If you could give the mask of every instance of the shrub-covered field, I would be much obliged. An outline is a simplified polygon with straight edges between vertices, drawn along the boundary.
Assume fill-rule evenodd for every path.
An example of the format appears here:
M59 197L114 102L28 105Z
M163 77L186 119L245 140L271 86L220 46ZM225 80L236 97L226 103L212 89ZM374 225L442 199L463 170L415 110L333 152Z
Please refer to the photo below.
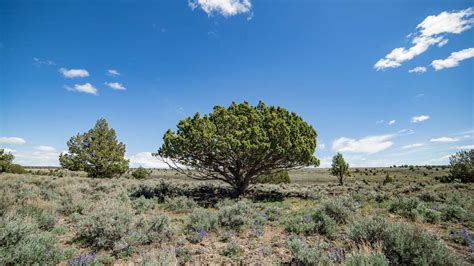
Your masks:
M0 174L0 264L56 264L79 265L125 263L149 265L244 263L244 264L359 265L468 265L474 263L474 184L448 183L439 182L449 171L444 167L406 167L352 169L343 186L339 186L336 178L326 169L307 169L290 172L291 184L261 184L250 189L245 197L235 198L231 188L221 183L190 180L169 170L153 170L149 178L146 173L138 179L133 178L132 170L119 179L88 179L85 174L53 169L30 169L28 174Z

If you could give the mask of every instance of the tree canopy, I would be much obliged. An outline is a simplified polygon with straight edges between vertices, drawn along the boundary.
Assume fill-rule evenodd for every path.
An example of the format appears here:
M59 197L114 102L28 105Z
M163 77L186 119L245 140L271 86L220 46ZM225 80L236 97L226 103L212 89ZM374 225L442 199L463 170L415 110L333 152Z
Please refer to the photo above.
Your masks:
M208 180L216 179L227 183L234 187L239 194L243 194L249 186L255 183L257 176L294 168L319 165L319 161L314 155L317 135L316 131L297 114L280 107L266 106L262 101L255 107L246 102L238 104L234 102L229 107L215 106L212 113L202 116L198 113L179 122L177 126L177 131L168 130L163 137L164 143L155 155L162 158L171 167L195 179Z
M0 173L8 171L8 169L12 163L14 158L14 156L10 153L6 153L4 149L0 149Z
M332 175L336 176L340 179L339 180L340 185L343 185L343 182L344 176L349 174L349 164L345 162L345 160L342 154L338 153L333 157L330 171Z
M450 157L450 178L454 180L458 180L464 183L470 183L474 182L474 149L468 150L458 152L454 155Z
M96 122L95 127L84 133L72 137L67 143L69 149L68 153L61 153L59 157L60 164L64 168L75 171L81 170L87 172L90 177L112 177L125 173L128 169L129 161L125 159L125 145L121 142L117 142L115 130L109 127L107 121L102 118Z

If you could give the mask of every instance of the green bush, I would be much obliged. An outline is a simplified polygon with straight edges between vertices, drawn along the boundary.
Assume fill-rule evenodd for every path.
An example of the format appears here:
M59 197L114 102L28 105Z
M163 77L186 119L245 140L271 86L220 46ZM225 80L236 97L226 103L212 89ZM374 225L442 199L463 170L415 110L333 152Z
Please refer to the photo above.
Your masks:
M316 212L312 217L316 224L315 231L330 238L333 238L336 232L336 222L329 216L322 212Z
M390 203L389 210L391 212L400 215L413 221L418 217L418 213L417 209L420 204L420 202L418 198L412 197L408 197L410 198L398 198L394 200Z
M22 166L18 164L11 164L6 167L6 172L16 174L25 174L29 172Z
M448 204L450 205L445 205L440 208L441 215L441 219L444 221L457 222L463 222L470 219L470 214L464 208L454 205Z
M222 255L233 259L237 259L241 258L244 254L244 251L242 247L236 242L232 242L227 245L224 248L222 252Z
M383 185L384 185L394 182L394 178L387 173L383 181Z
M472 149L468 151L461 151L450 157L450 178L453 180L459 180L464 183L474 183L474 149Z
M293 258L293 262L297 265L317 265L320 257L321 253L318 248L312 248L308 247L304 240L301 238L296 236L292 236L287 240L286 244L288 248L292 254Z
M371 217L373 218L356 220L351 224L349 234L350 239L351 239L357 243L363 244L367 243L373 245L387 237L387 233L386 229L389 225L386 220L381 217Z
M177 196L179 197L175 197L171 198L165 197L165 204L166 208L172 211L189 211L197 207L197 203L193 200L185 196Z
M77 231L78 238L83 240L89 244L96 248L112 249L116 243L129 234L132 229L132 222L133 214L129 208L124 207L122 203L108 200L101 202L94 209L90 210L83 215L78 222Z
M217 229L218 219L217 215L212 212L202 208L196 208L188 217L186 228L186 232L188 236L188 240L193 243L197 243L202 241L205 236L211 231Z
M7 214L0 218L0 265L54 265L60 262L61 256L59 249L56 245L57 241L53 233L41 231L35 222L18 216L13 214Z
M251 210L250 206L244 201L240 201L230 205L220 206L218 210L218 217L220 226L228 227L235 230L240 231L249 223L250 219L249 214Z
M441 219L442 213L436 210L431 209L424 206L420 206L418 209L418 211L423 218L423 221L434 224L438 223Z
M373 252L368 254L363 252L354 252L348 255L347 255L345 260L343 263L344 266L387 266L390 264L389 260L385 257L383 253L377 252Z
M354 200L348 197L338 198L324 201L322 204L321 209L323 212L332 218L338 223L342 224L347 222L353 212L355 211L356 207L354 203Z
M162 242L167 240L171 240L175 233L171 225L169 217L165 215L152 216L151 220L147 221L146 229L145 234L149 243L156 242Z
M257 177L256 180L257 183L276 184L287 183L291 183L290 177L289 176L288 171L278 171L280 172L269 173L271 174L262 175Z
M310 234L314 232L316 227L316 223L313 219L312 214L307 212L300 212L302 211L294 213L290 213L283 222L286 231L290 233L301 234L306 234L306 235Z
M132 172L132 177L136 179L144 179L149 178L150 174L151 176L152 171L147 169L140 166Z

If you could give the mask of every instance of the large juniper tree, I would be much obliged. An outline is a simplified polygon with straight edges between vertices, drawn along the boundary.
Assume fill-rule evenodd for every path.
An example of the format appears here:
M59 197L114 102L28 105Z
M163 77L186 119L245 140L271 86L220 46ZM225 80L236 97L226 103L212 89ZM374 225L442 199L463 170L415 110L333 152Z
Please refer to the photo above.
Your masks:
M474 149L468 150L458 152L450 157L450 178L454 180L459 180L464 183L474 183Z
M266 106L262 101L256 106L252 106L245 102L238 104L233 102L229 107L215 106L212 113L202 116L198 113L179 122L176 132L169 130L165 133L163 146L154 155L161 158L172 168L193 178L203 180L220 180L229 184L241 195L252 185L256 183L257 176L299 167L319 165L319 161L314 155L317 134L315 130L298 115L280 107Z
M0 173L8 171L9 168L12 164L14 157L10 152L6 153L4 149L0 149Z
M68 153L60 154L59 159L61 166L64 168L75 171L81 170L87 172L90 177L112 177L125 173L128 169L128 165L129 161L124 158L125 152L125 145L121 142L117 142L115 130L109 127L107 121L102 118L96 122L95 127L82 134L78 134L70 139L67 143L69 149Z
M345 161L342 154L338 153L333 157L330 171L332 175L337 176L339 180L339 184L343 186L343 182L344 176L349 174L349 164L345 162Z

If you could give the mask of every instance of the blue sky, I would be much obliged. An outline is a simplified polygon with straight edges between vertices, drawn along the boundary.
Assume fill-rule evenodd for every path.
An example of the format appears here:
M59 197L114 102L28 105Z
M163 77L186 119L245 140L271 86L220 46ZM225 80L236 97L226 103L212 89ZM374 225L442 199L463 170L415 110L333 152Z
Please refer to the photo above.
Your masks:
M333 153L341 151L352 166L383 166L397 164L444 164L451 153L474 146L473 79L474 75L474 10L471 1L287 1L245 0L93 1L14 1L0 0L0 146L13 152L18 163L29 165L57 165L57 154L67 149L66 141L76 133L87 131L102 116L117 130L118 139L127 145L127 155L133 166L155 166L160 165L149 155L160 147L165 129L174 128L178 121L197 112L208 113L214 105L228 105L231 101L256 103L261 100L270 105L279 105L298 113L317 130L319 146L315 155L327 166Z

